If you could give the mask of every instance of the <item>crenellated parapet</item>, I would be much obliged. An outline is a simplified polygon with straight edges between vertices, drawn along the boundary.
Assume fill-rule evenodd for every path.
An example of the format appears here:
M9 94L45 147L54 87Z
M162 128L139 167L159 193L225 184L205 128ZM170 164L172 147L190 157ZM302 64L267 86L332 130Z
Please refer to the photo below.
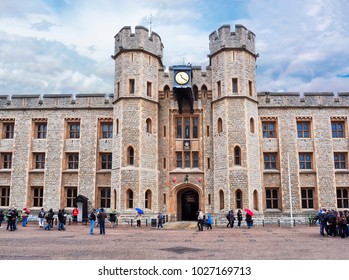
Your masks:
M231 32L231 28L230 25L224 25L216 31L212 32L209 36L209 47L211 56L216 53L223 49L237 49L246 50L255 55L256 55L255 50L255 34L246 28L242 25L235 25L235 32Z
M108 108L112 109L112 100L114 96L113 94L62 94L28 95L22 94L24 95L0 95L0 110L33 110L66 109L70 110L73 109L93 109Z
M132 33L130 26L125 26L114 36L115 40L115 49L113 57L115 59L121 52L128 51L140 50L148 52L156 56L161 60L163 55L163 45L160 37L157 33L153 32L149 35L149 30L142 26L135 26L135 33Z
M295 92L287 92L283 93L275 92L259 92L258 95L258 103L260 108L274 108L305 107L303 108L310 107L318 108L333 107L349 107L349 93L345 93L323 92L307 92L303 93Z

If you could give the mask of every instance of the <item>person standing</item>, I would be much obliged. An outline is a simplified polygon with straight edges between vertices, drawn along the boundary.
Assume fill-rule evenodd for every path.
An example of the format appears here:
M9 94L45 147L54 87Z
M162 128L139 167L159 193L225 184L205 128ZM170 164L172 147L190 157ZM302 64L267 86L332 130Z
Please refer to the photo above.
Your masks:
M90 226L90 235L93 235L93 230L95 226L96 216L96 209L92 209L92 210L89 216Z
M42 228L44 227L45 214L46 214L43 207L42 209L41 207L41 209L38 215L39 221L39 227Z
M211 215L209 212L207 215L207 230L210 230L208 229L212 230L212 221L213 223Z
M138 227L141 227L141 220L142 214L141 213L137 213L136 218L135 216L136 219L136 224L137 222L136 226Z
M241 227L242 215L241 210L238 210L237 215L238 225L239 229Z
M77 219L79 212L78 208L75 206L72 212L73 225L74 223L77 224Z
M158 216L158 230L159 228L163 229L163 222L164 216L161 211Z
M45 215L45 217L47 224L44 228L46 230L51 230L52 216L53 211L51 208Z
M234 223L235 219L234 215L234 211L231 209L229 212L229 223L231 228L234 228Z
M2 223L4 219L5 215L4 216L3 210L0 210L0 228L2 228Z
M245 221L246 220L247 227L249 230L252 226L252 216L250 214L246 213L246 217Z
M65 215L65 211L64 209L60 209L58 213L58 230L63 230L64 232L65 228L64 226L65 224L65 219L66 219Z
M198 220L197 224L198 228L199 231L203 231L203 226L204 218L203 211L202 213L201 209L198 210L198 215L197 220Z
M30 210L26 208L23 208L22 215L22 227L26 227L27 226L27 222L29 214L30 214Z
M105 211L104 212L104 208L101 208L101 210L97 216L98 221L100 229L100 234L105 234L105 220L107 217L107 215Z

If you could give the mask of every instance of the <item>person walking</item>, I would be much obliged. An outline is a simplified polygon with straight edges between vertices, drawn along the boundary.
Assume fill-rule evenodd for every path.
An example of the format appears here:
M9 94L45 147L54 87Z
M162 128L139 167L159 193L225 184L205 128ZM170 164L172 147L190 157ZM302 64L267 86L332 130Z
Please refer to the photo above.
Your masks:
M77 219L79 212L78 208L75 206L72 212L72 220L73 224L77 224Z
M38 215L39 221L39 227L42 228L44 227L45 215L46 214L43 207L42 209L41 207L41 209Z
M158 230L159 228L163 229L163 222L164 216L162 212L160 212L158 216Z
M240 229L242 220L242 215L241 210L238 210L237 214L238 226Z
M200 208L198 211L197 221L198 220L197 224L198 228L199 231L203 231L203 227L204 217L203 213Z
M52 219L52 215L53 211L52 208L45 214L45 219L47 223L47 225L43 228L46 230L51 230L52 226L51 227Z
M100 229L100 234L105 234L105 220L107 217L107 215L105 211L104 212L104 208L101 208L101 210L97 216L98 222Z
M95 226L96 216L96 209L92 209L92 210L89 216L90 226L90 235L93 235L93 231Z

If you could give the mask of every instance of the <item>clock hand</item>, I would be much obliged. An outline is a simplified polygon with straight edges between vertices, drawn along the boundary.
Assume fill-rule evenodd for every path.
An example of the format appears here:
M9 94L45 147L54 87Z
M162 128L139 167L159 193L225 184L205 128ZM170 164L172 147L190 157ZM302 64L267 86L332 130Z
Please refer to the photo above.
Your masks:
M180 76L184 81L188 81L188 79L185 79L181 74Z

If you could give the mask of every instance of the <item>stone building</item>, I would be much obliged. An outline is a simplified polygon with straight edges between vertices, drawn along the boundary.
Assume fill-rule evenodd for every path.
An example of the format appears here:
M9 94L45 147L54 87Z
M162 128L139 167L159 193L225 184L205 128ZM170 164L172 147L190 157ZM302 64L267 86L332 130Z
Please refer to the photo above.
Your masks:
M269 218L304 217L323 208L348 209L349 170L348 165L348 123L349 93L256 93L256 65L255 34L238 24L233 31L226 24L209 35L209 64L205 70L191 65L176 65L166 70L162 62L163 46L159 35L138 25L133 34L130 27L124 27L115 35L115 90L114 94L40 95L24 95L0 96L1 153L0 186L0 206L3 210L13 206L18 208L29 207L33 213L42 207L72 209L78 197L86 198L89 207L102 207L115 209L122 218L134 217L136 206L144 209L146 217L154 217L160 211L166 213L170 220L195 220L198 208L223 220L227 211L249 208L260 218ZM178 102L189 92L180 113Z

